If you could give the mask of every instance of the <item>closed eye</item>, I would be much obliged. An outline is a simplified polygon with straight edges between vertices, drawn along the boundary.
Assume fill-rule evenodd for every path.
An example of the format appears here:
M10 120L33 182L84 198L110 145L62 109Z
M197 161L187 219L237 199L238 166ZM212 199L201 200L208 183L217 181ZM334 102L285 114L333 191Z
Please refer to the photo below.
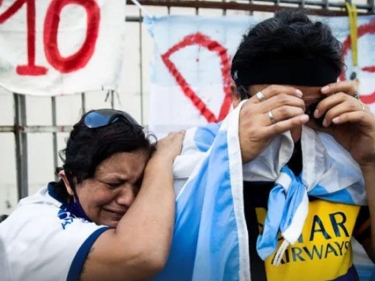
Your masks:
M111 188L116 188L120 187L123 183L124 182L106 182L105 184L109 186Z

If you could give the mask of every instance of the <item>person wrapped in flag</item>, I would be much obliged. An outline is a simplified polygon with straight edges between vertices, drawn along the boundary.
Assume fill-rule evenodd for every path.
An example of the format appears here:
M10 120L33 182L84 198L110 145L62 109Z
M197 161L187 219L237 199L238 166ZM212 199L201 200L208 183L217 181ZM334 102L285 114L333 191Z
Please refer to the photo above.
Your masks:
M368 107L359 100L351 81L336 82L344 66L341 55L341 45L324 23L311 21L303 11L282 11L250 28L244 36L232 60L231 72L234 83L232 88L234 109L223 122L187 130L181 155L177 157L174 164L175 188L177 193L175 229L170 255L165 268L154 280L232 281L236 280L273 281L329 281L359 280L354 266L351 240L354 236L362 244L370 258L374 259L374 236L369 219L375 220L375 118Z

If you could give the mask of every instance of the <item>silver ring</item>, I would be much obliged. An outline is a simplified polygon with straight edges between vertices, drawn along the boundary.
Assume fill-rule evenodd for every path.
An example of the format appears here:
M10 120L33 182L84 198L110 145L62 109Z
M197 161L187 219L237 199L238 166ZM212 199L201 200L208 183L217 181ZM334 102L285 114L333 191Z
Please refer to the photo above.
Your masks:
M365 111L365 107L363 103L361 102L360 102L362 109L362 111Z
M272 123L272 124L276 124L277 122L274 117L272 111L268 111L268 116L270 119Z
M262 92L260 91L256 93L256 96L259 100L261 102L265 101L266 99Z
M360 95L359 95L358 91L355 91L353 94L353 96L354 98L359 100L360 99Z

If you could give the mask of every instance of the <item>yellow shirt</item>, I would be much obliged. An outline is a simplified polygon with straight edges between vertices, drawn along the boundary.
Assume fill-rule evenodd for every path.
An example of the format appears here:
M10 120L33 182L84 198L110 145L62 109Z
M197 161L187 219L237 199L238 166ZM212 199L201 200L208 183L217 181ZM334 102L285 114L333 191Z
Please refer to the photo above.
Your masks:
M297 242L293 245L289 246L284 255L281 264L277 267L271 264L276 252L265 261L265 268L268 281L321 281L334 280L340 276L346 279L344 276L352 266L352 251L350 242L360 207L321 200L316 200L309 203L309 212L303 230L302 234ZM266 215L266 209L261 207L256 207L256 213L258 222L263 222ZM279 238L279 246L283 239ZM260 232L262 227L260 223Z

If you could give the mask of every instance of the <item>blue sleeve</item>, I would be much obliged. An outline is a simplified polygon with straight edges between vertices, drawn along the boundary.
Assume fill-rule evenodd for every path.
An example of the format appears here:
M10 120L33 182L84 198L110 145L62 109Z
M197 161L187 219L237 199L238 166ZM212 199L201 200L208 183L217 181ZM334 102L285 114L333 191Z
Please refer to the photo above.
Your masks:
M67 278L67 281L75 281L79 280L80 275L84 264L88 254L92 246L98 237L105 231L109 229L109 227L103 227L99 229L98 229L91 234L85 241L79 249L74 258L70 267Z

